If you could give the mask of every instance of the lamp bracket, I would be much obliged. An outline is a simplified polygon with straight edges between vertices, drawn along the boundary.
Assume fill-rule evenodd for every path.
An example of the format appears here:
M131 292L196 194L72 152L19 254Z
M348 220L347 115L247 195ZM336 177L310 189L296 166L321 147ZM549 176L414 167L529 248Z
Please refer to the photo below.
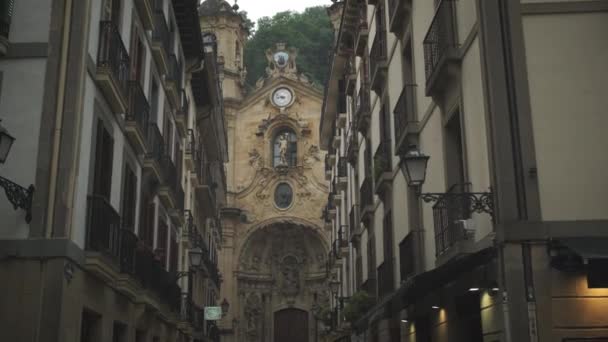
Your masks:
M7 197L15 209L20 208L26 211L25 222L30 223L32 216L31 211L33 194L35 189L33 185L30 185L27 189L21 186L4 177L0 176L0 187L4 188Z
M419 197L426 203L430 203L441 204L447 207L456 206L460 208L468 209L469 212L482 213L488 213L493 219L494 215L494 209L493 192L449 192L447 193L419 193Z

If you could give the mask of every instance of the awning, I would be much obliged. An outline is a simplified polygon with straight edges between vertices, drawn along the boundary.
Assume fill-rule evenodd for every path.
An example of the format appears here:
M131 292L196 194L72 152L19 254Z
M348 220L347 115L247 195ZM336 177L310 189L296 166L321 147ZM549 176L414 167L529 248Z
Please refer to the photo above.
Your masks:
M578 255L585 260L594 259L608 259L608 238L583 237L581 238L569 238L559 239L558 242L562 245Z

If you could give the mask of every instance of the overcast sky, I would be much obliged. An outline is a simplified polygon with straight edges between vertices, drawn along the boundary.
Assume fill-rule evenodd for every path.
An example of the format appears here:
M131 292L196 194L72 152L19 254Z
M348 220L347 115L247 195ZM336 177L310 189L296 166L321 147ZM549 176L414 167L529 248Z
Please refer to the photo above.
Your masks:
M331 0L238 0L238 4L241 10L247 11L249 18L256 23L258 18L265 16L272 16L276 13L289 10L301 12L308 7L323 5L330 5L332 4ZM234 0L226 0L233 5Z

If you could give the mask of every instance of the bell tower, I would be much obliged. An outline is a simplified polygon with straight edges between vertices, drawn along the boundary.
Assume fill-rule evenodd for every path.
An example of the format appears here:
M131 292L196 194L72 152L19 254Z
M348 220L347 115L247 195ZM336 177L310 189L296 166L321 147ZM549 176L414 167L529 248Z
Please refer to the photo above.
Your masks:
M238 12L239 8L237 4L231 5L225 0L206 0L199 7L199 13L200 25L203 33L215 33L218 45L218 62L223 71L222 75L223 79L222 82L224 99L228 101L239 101L243 98L246 72L244 64L244 44L249 33L249 28L245 27L244 20Z

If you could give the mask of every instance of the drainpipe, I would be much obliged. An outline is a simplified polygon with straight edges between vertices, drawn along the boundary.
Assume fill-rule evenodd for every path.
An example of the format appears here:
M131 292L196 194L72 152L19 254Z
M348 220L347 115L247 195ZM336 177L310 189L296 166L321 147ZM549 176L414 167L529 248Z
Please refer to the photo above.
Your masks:
M68 58L69 36L71 29L71 15L73 4L73 0L66 0L63 15L64 20L63 27L61 49L61 58L58 84L57 101L55 112L56 113L54 125L54 131L52 139L51 164L49 179L49 192L47 206L47 218L44 232L45 238L51 238L53 233L53 228L55 199L57 191L57 177L59 165L59 152L61 144L61 138L63 121L64 101L64 97L66 86L67 70Z

